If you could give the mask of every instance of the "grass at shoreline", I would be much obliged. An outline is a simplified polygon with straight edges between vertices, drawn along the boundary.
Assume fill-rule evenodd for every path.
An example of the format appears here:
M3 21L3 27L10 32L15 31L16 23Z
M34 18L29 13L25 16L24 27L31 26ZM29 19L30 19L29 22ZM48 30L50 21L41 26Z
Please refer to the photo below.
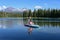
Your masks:
M30 17L33 19L60 19L60 18L54 18L42 17ZM0 17L1 18L21 18L28 19L28 17Z

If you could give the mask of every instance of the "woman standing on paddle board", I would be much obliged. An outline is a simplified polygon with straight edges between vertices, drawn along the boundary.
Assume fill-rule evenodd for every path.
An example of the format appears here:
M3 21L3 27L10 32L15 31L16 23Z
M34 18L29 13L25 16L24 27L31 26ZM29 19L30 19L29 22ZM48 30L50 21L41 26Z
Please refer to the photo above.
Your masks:
M34 24L31 19L31 17L29 17L28 20L28 24L32 25L33 24Z

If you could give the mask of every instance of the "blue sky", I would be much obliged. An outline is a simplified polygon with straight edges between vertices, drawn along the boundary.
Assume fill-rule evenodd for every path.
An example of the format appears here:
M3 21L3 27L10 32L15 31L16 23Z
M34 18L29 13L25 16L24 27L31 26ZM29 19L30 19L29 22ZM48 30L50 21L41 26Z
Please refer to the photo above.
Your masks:
M47 8L45 9L50 8L55 8L60 9L60 0L0 0L0 6L12 7L17 8L26 8L30 9L39 8Z

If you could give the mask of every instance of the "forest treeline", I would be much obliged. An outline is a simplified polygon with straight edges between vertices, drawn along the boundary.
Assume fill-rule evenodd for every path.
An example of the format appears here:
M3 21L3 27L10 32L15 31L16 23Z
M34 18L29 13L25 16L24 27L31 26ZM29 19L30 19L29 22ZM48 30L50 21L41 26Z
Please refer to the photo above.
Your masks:
M28 16L35 17L46 17L55 18L59 18L60 16L60 9L37 9L39 10L34 9L33 13L31 10L27 11L24 11L23 13L23 17L30 17Z
M0 11L0 17L30 17L28 16L35 17L46 17L50 18L48 17L53 18L60 18L60 9L36 9L38 10L34 9L32 12L32 10L28 10L21 12L6 12Z

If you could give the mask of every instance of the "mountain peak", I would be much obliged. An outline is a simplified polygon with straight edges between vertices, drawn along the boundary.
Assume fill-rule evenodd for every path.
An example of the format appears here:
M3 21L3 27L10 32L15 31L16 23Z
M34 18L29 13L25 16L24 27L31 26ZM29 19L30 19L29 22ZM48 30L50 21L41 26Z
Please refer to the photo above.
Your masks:
M0 8L1 10L0 11L11 12L19 12L28 11L28 9L24 8L20 9L20 8L8 7L4 7L3 10L1 6Z

